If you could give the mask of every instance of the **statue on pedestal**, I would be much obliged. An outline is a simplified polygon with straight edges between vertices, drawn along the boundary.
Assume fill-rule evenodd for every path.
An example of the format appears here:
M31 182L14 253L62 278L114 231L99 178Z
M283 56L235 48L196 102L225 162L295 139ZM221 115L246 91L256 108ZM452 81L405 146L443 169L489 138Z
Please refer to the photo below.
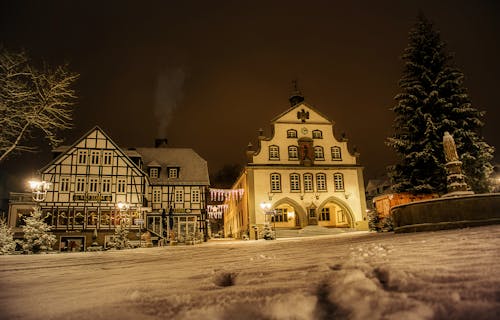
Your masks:
M451 196L465 195L474 193L470 189L465 181L465 177L461 167L462 163L459 159L457 152L455 143L453 137L448 133L450 132L445 132L443 138L443 146L445 157L446 164L445 165L447 176L447 189L448 193L444 195L444 197Z

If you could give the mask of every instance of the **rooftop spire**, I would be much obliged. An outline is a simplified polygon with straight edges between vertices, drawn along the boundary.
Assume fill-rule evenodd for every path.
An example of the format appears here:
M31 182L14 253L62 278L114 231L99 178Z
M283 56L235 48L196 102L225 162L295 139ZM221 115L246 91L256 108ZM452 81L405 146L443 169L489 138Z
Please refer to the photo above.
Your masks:
M291 106L294 106L304 101L304 98L302 94L298 88L298 83L297 79L295 79L292 81L293 89L292 93L289 99Z

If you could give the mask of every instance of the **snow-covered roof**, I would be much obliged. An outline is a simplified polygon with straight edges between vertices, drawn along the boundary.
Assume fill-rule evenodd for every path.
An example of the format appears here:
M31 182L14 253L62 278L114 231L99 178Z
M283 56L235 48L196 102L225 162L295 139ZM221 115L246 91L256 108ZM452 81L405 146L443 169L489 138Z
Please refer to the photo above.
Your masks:
M188 148L163 148L139 147L134 150L141 155L143 163L147 166L161 166L160 177L150 179L153 184L158 184L171 183L189 185L209 185L208 163L192 149ZM168 178L168 167L176 167L180 168L178 178Z

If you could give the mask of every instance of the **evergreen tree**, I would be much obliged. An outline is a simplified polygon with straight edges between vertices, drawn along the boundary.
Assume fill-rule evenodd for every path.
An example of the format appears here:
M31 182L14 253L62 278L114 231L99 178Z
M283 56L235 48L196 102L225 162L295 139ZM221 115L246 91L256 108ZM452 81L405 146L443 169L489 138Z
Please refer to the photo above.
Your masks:
M385 142L396 151L401 161L397 164L389 167L389 174L393 181L393 188L399 192L424 193L446 193L446 181L445 162L442 141L443 133L448 131L454 138L468 185L476 192L489 192L489 176L492 171L491 161L493 157L494 148L486 143L480 133L483 122L484 113L473 107L464 84L464 74L452 64L452 56L445 51L445 44L440 38L439 32L435 31L432 24L421 14L416 24L409 34L409 43L402 57L405 64L403 74L399 84L401 91L395 98L397 105L391 109L395 114L395 134Z
M5 220L5 218L1 218L3 219L0 219L0 255L10 254L14 252L15 251L16 243L14 239L13 238L13 234L11 230L8 226Z
M51 227L46 224L43 220L42 213L40 209L36 208L29 217L25 218L25 224L22 228L24 235L24 240L22 246L25 251L29 253L35 253L51 251L52 250L52 246L56 241L56 237L50 233Z
M122 223L115 228L115 231L113 240L109 245L114 248L119 250L122 249L130 248L130 243L128 238L128 234L129 232L124 224Z

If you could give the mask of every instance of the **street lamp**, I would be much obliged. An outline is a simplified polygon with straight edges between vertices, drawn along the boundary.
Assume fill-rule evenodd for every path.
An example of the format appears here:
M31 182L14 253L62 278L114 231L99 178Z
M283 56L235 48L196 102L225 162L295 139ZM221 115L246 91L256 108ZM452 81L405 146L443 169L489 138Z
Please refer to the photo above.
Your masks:
M32 191L32 196L33 200L37 202L41 202L45 200L47 192L50 188L51 187L51 183L44 181L40 181L32 180L28 182Z
M122 223L122 211L124 211L126 212L125 216L129 215L128 214L128 211L130 207L130 204L126 202L121 202L121 201L117 203L117 206L120 212L120 223Z

